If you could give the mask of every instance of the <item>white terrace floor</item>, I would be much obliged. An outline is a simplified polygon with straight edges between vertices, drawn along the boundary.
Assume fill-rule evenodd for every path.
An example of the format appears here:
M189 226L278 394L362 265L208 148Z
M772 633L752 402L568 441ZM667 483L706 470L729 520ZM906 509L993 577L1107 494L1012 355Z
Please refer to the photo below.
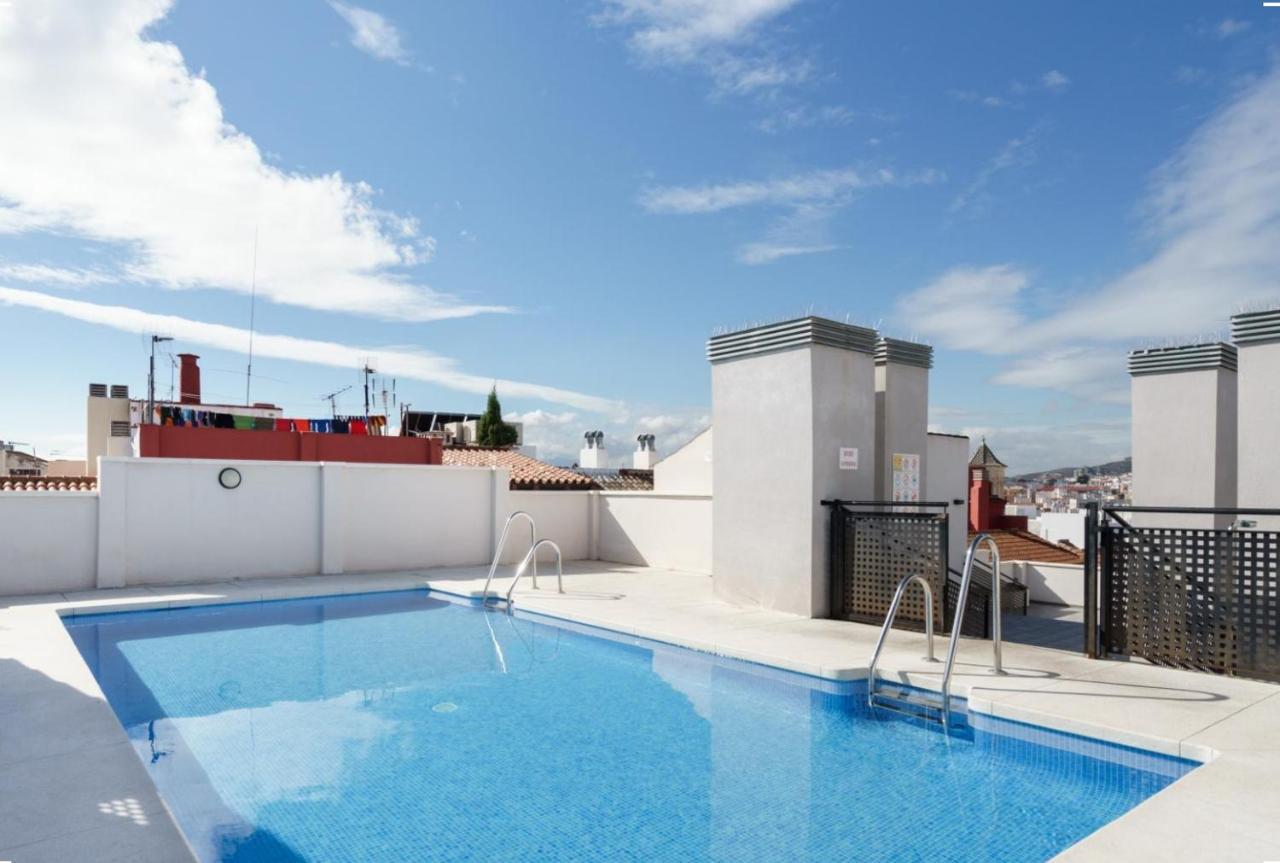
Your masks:
M0 599L0 859L24 863L78 860L174 863L192 857L94 680L60 622L58 615L400 589L428 585L453 593L479 593L486 568L463 568L405 573L270 579ZM1059 860L1280 861L1280 686L1128 663L1092 661L1074 653L1016 644L1005 645L1006 676L991 676L989 642L963 641L955 684L974 710L1210 762L1060 855ZM736 607L715 599L707 576L584 561L566 568L566 596L554 593L554 577L543 580L537 592L520 587L516 607L639 636L830 678L863 678L877 631L873 627ZM937 688L941 666L923 663L923 635L894 632L881 663L884 674L921 686Z

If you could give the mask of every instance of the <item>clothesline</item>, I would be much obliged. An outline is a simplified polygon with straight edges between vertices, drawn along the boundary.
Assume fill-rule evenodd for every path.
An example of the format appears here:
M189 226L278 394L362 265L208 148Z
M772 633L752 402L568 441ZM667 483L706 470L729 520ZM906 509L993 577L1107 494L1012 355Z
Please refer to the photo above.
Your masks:
M309 419L262 417L157 405L154 411L155 423L167 426L222 428L246 430L284 431L341 434L370 435L386 435L387 417L380 415Z

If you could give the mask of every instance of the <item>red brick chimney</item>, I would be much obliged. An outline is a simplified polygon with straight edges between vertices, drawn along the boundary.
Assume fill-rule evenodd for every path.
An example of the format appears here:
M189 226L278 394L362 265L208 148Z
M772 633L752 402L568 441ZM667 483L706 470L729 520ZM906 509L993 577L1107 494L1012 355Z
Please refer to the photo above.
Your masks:
M200 372L198 364L199 356L188 353L182 353L177 355L181 361L180 372L180 385L179 402L187 404L201 404L201 393Z

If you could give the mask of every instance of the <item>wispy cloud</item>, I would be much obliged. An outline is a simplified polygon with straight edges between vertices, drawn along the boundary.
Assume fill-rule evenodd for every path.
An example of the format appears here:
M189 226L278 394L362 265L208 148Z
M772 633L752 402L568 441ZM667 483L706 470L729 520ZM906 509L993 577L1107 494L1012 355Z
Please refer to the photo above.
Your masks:
M954 100L960 102L976 103L989 108L1000 108L1009 107L1014 104L1005 97L993 94L984 94L974 90L956 89L950 89L947 94Z
M761 241L747 244L741 247L737 256L740 262L752 266L770 263L784 258L822 253L838 250L841 246L834 244L789 245L766 241Z
M1025 107L1024 98L1030 96L1037 90L1059 93L1065 92L1072 83L1071 79L1060 70L1054 69L1041 74L1032 85L1020 80L1010 81L1004 92L985 92L975 89L953 88L946 91L949 97L958 102L971 103L994 109L1010 108L1017 109Z
M1033 164L1036 159L1035 145L1039 135L1039 127L1035 126L1024 135L1008 140L990 161L978 172L973 181L953 199L949 210L953 213L968 212L972 215L982 214L990 202L989 188L994 180L1003 173Z
M821 127L831 128L848 126L860 117L881 121L888 121L892 119L890 115L876 111L858 111L844 105L831 105L819 106L797 105L773 113L757 122L757 128L766 133L773 134L785 131Z
M0 263L0 279L4 279L53 286L77 288L116 282L120 279L117 275L99 270L76 268L57 267L44 264Z
M829 201L858 190L884 186L905 186L933 183L943 178L938 171L928 170L902 176L887 168L865 172L851 167L808 172L770 179L690 186L668 186L645 189L640 196L640 203L648 212L680 214L714 213L731 208L764 204L783 205Z
M912 331L922 333L946 347L973 351L1003 353L1008 350L1017 330L1025 324L1025 318L1018 310L1018 301L1031 280L1028 272L1012 264L1001 264L986 267L958 266L943 273L928 284L902 298L897 305L897 320Z
M560 412L540 410L506 413L505 418L509 421L522 423L525 443L536 447L539 459L565 464L576 462L583 441L582 434L588 430L601 430L605 432L605 440L611 466L631 466L631 454L636 446L636 434L656 434L658 451L662 456L670 453L710 425L710 418L704 407L638 415L625 414L603 417L584 417L574 411Z
M945 179L941 172L931 169L905 174L886 168L865 171L853 167L812 171L768 179L684 186L653 187L642 191L639 198L640 205L651 213L686 215L715 213L735 208L768 207L783 211L761 238L738 247L736 258L741 263L752 266L770 263L786 258L832 251L843 247L830 238L830 220L862 191L889 186L903 187L940 182Z
M1071 85L1071 79L1059 70L1054 69L1046 72L1041 77L1041 84L1050 91L1059 92L1063 91Z
M699 68L712 76L717 92L743 94L797 84L810 79L813 65L805 58L798 58L767 43L762 34L766 26L796 6L801 0L603 0L603 9L595 18L597 23L629 29L628 44L640 59L648 63Z
M1124 357L1129 348L1224 331L1228 316L1238 308L1280 303L1280 117L1280 66L1242 90L1200 126L1152 178L1150 190L1140 209L1143 219L1142 242L1153 248L1144 261L1090 289L1057 292L1058 302L1042 309L1030 292L1033 280L1026 270L1010 263L991 267L957 267L903 299L898 306L898 323L947 347L1011 355L1008 365L994 377L997 383L1056 389L1096 401L1123 401L1126 396Z
M1222 39L1226 39L1246 31L1251 27L1250 22L1227 18L1218 23L1214 29L1217 36Z
M423 321L507 310L461 300L423 285L412 273L428 258L433 242L414 217L381 209L376 189L336 174L307 174L282 170L264 159L254 140L228 124L213 85L203 75L191 73L177 47L154 38L154 26L169 9L165 0L140 5L126 0L103 0L87 5L66 0L51 0L37 4L19 3L0 18L0 52L6 71L0 78L0 116L5 117L0 142L0 232L53 231L110 243L127 278L173 288L210 288L250 292L255 229L259 238L257 290L261 299L313 308Z
M351 44L359 50L377 59L394 62L403 65L409 65L409 55L403 46L401 35L397 27L381 14L362 7L351 5L334 0L330 0L330 6L344 19L351 29L350 38Z
M423 351L352 345L257 332L253 340L255 356L352 369L360 367L367 357L376 357L379 371L387 375L422 381L473 394L485 394L495 385L504 396L536 399L594 412L617 413L623 409L619 402L559 388L468 373L459 368L455 360ZM245 329L168 315L155 314L127 307L91 303L32 291L0 287L0 304L37 309L81 321L131 333L164 333L184 342L240 353L247 352L249 333Z

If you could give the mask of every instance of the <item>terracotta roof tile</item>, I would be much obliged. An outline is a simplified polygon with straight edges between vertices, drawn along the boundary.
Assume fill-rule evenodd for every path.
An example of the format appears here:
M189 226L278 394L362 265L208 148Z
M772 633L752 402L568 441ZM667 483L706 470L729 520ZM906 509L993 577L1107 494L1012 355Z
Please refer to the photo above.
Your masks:
M93 477L8 476L0 478L0 492L7 491L95 491L97 486L97 478Z
M1001 561L1028 561L1050 563L1083 564L1083 556L1081 552L1048 541L1026 530L1006 529L993 529L984 532L991 535L1000 551ZM976 534L970 531L970 542Z
M615 471L590 472L586 474L592 479L597 487L606 491L653 491L653 470L623 468Z
M511 470L510 488L514 490L590 490L596 487L591 478L567 469L554 466L522 454L514 450L464 446L446 446L443 451L443 464L447 466L504 467Z

